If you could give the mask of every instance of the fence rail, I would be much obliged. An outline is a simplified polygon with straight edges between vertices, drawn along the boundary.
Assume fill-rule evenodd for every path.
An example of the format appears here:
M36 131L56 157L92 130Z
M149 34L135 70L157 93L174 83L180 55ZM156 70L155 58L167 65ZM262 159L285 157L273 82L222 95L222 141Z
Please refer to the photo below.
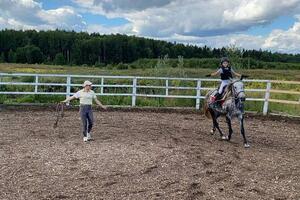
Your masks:
M30 86L34 87L32 91L12 91L0 90L0 94L12 94L16 95L21 94L32 94L55 95L66 95L67 97L73 94L72 87L80 87L81 84L71 82L76 78L95 79L99 80L100 84L94 84L93 87L100 88L100 93L96 93L97 95L104 96L131 96L131 106L136 106L137 97L160 98L176 98L195 99L195 108L200 110L200 101L205 98L205 95L201 95L201 91L205 91L205 94L210 90L214 89L214 87L202 87L203 83L214 82L218 82L218 79L185 78L157 77L124 76L108 76L86 75L73 75L51 74L44 74L8 73L0 73L0 87L4 85L25 86ZM269 109L269 102L273 102L287 104L300 105L300 97L299 101L295 101L279 99L271 99L270 97L271 93L279 94L279 93L283 94L300 95L300 91L297 91L272 89L272 84L283 84L300 85L300 82L294 81L261 80L244 80L244 82L265 84L265 88L250 89L245 89L246 92L257 92L264 93L264 98L257 98L247 95L247 101L257 101L264 102L263 110L263 114L266 115ZM49 91L41 91L38 89L42 86L59 86L66 87L65 91L61 92ZM108 93L104 91L104 88L125 88L133 90L129 93ZM139 89L159 89L164 90L164 94L151 94L139 93ZM172 86L170 81L189 81L194 83L195 87L187 86ZM195 95L180 95L172 94L169 90L190 90L194 91ZM145 81L150 80L162 81L164 85L145 85L139 84L139 81ZM65 78L65 82L42 82L41 79L46 77L55 78ZM127 80L132 84L113 84L109 83L105 84L106 80ZM21 78L24 77L32 77L32 82L19 82L13 80L16 78Z

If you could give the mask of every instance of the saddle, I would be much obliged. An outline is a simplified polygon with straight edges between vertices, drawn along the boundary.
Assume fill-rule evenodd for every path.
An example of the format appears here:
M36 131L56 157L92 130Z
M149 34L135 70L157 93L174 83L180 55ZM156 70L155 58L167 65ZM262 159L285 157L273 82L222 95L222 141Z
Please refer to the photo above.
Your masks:
M224 87L221 94L219 95L218 96L218 91L220 86L219 85L218 89L217 89L213 92L211 93L210 98L210 102L213 103L218 103L222 106L225 100L225 97L224 99L226 92L227 94L227 86L224 86Z
M224 92L219 96L221 97L216 96L218 95L213 93L210 95L210 102L211 104L218 103L221 105L223 105L224 101L223 96L224 98Z
M211 93L210 98L210 104L209 106L214 109L218 110L218 112L223 113L226 111L224 110L223 109L223 105L226 99L228 94L230 93L232 85L232 83L229 84L223 88L223 90L222 94L218 95L218 91L220 86L215 90Z

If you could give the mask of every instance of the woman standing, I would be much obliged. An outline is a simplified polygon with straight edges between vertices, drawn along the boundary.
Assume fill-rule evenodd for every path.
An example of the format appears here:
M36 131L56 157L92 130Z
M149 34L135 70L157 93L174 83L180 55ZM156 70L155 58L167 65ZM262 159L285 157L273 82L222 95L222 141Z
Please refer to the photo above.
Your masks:
M83 141L86 142L92 139L91 136L91 132L93 124L93 119L92 104L94 99L96 103L96 104L100 106L101 108L106 109L107 107L103 105L102 104L97 98L95 93L92 89L91 91L92 83L88 80L83 83L83 89L75 93L73 96L69 97L63 101L61 102L66 103L74 99L79 99L80 101L80 116L82 121Z

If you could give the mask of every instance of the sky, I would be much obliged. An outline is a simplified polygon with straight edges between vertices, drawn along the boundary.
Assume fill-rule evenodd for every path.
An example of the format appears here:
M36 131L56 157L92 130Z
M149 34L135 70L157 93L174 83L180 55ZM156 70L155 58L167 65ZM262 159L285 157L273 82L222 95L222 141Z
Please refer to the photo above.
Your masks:
M296 54L300 53L300 0L187 0L0 0L0 29L5 29L26 30L30 29L41 30L50 30L59 29L81 31L92 33L95 32L102 34L120 33L121 34L133 35L167 41L201 46L218 47L235 46L239 48L269 50L273 52L290 53Z

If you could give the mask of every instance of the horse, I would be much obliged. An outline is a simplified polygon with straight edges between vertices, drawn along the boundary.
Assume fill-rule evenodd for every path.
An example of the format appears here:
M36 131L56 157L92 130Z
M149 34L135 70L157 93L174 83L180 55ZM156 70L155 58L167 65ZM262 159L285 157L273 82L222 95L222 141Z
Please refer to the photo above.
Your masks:
M244 147L249 148L250 146L247 140L245 135L244 124L244 105L245 99L244 85L242 81L245 76L242 76L241 79L235 80L231 80L231 81L226 88L223 97L220 101L223 102L220 107L220 108L212 106L214 105L212 97L216 94L217 90L213 90L208 93L205 98L204 109L205 116L212 119L213 124L213 128L210 130L213 135L216 130L218 130L222 139L225 140L230 141L233 132L231 124L232 119L236 116L239 121L240 127L240 132L243 137ZM226 116L226 122L229 129L229 133L226 137L222 132L220 128L217 119L221 116Z

